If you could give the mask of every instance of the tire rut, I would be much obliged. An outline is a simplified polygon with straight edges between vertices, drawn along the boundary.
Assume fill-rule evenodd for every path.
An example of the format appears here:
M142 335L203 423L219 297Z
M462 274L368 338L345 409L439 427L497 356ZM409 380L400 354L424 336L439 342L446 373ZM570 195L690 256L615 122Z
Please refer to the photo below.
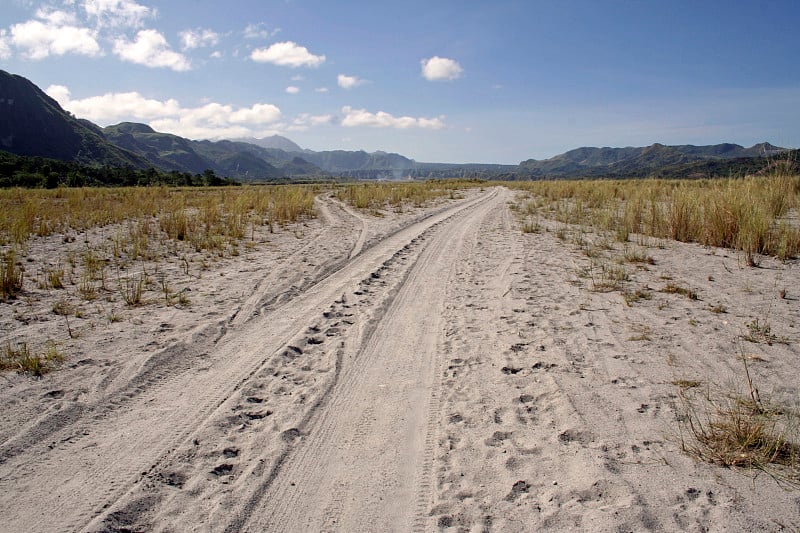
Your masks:
M9 531L102 528L103 518L128 494L162 464L166 463L180 444L190 440L198 425L211 418L230 397L284 350L313 322L321 303L333 301L353 279L364 279L374 272L392 253L430 226L485 200L488 196L452 207L386 238L337 271L329 274L294 299L291 307L283 306L249 321L221 338L210 354L201 352L185 359L187 370L142 378L147 382L120 395L121 400L96 409L79 412L54 434L66 437L46 452L43 444L21 449L0 466L0 488L15 486L15 498L5 497L0 501L4 506L17 507L23 501L39 501L39 508L48 508L48 513L34 516L17 511L15 517L25 516L24 523L6 522ZM66 463L83 465L71 473L63 470ZM176 348L183 358L187 351ZM142 412L150 415L142 421Z
M439 359L437 347L441 330L436 308L444 304L444 287L451 274L452 260L465 236L497 204L496 200L454 216L421 244L422 248L410 266L387 310L354 353L332 393L331 399L312 421L303 439L230 524L226 531L299 531L332 528L347 530L411 528L428 509L435 428L438 422L439 396L437 381ZM350 465L347 473L336 469L337 465ZM375 402L381 397L392 397L392 402ZM397 420L408 420L398 427Z

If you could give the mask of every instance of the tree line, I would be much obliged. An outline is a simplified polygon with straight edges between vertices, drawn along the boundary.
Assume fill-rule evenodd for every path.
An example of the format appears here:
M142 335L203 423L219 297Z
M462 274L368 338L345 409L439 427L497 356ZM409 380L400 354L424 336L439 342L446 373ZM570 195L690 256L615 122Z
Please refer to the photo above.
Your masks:
M29 188L42 188L98 186L216 186L241 185L236 181L228 178L217 176L213 170L208 169L201 174L175 171L164 171L153 168L141 169L130 167L92 166L70 161L64 161L40 157L19 156L0 150L0 188L18 187Z

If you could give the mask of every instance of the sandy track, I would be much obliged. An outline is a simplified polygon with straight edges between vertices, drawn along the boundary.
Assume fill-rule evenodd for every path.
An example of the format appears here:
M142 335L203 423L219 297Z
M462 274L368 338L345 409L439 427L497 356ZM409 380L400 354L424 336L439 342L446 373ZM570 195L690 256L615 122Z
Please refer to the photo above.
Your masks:
M466 236L475 232L489 211L498 208L499 200L494 198L465 213L446 221L421 244L386 312L355 353L348 354L341 376L324 408L309 425L308 433L263 494L246 508L247 519L233 524L233 528L254 531L311 531L331 529L346 531L406 531L424 522L431 485L432 434L438 415L438 369L440 365L439 341L446 286L456 258Z
M247 429L258 429L255 424L266 419L277 427L269 431L267 448L259 447L257 433L250 443L261 452L236 470L254 472L275 469L307 431L305 427L337 382L344 355L336 343L346 322L356 338L374 327L368 313L382 313L381 309L367 311L362 325L346 319L336 320L349 305L342 301L343 295L361 292L359 282L377 280L393 257L397 258L424 233L475 202L444 210L395 234L363 251L357 258L285 303L279 303L215 339L189 338L149 360L130 381L93 404L62 410L62 422L51 428L46 440L36 440L19 435L4 444L0 476L4 525L9 531L107 529L123 524L146 524L172 503L170 491L153 490L152 483L161 483L168 489L206 480L209 472L195 456L221 432L244 423ZM271 392L288 400L284 404L252 395L242 398L242 391L259 387L264 376L281 390ZM212 505L208 512L212 524L222 524L231 519ZM241 401L255 409L230 417L230 404ZM212 482L232 471L233 467L212 464ZM321 356L297 369L299 356L308 357L316 351ZM180 506L181 511L202 519L203 511ZM221 450L224 457L245 455L243 451ZM172 465L187 463L180 472L173 471ZM208 491L219 497L218 482ZM32 509L28 502L39 502Z
M619 292L594 291L590 270L597 261L617 262L626 250L617 242L591 260L576 245L558 239L555 225L540 234L522 234L506 204L514 195L505 189L492 189L460 202L409 215L406 224L359 214L328 197L318 199L323 223L309 228L309 235L278 250L263 264L248 263L241 276L254 278L250 291L221 312L206 311L197 325L172 332L172 340L126 356L85 358L37 383L17 376L3 378L16 387L0 396L0 517L3 531L355 531L708 530L779 531L800 528L800 498L771 479L700 463L680 451L679 380L694 380L713 391L741 382L740 354L745 353L763 396L800 411L796 337L798 264L764 261L761 269L742 267L727 251L669 242L641 244L655 264L631 266L624 290L644 290L650 297L627 305ZM742 343L741 334L754 319L768 320L781 340L773 343ZM697 300L658 291L667 281L696 290ZM716 304L725 304L726 313L711 312ZM584 239L602 238L586 231Z

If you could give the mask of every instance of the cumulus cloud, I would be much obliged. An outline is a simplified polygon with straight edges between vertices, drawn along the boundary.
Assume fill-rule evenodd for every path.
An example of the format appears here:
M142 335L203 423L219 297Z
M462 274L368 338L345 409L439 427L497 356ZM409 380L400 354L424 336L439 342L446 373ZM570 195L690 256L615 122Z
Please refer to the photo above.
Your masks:
M422 117L418 118L407 116L396 117L388 113L381 111L376 113L372 113L364 109L354 109L349 106L346 106L341 109L344 116L341 122L342 126L349 127L358 127L362 126L378 128L384 128L407 129L411 128L434 129L441 129L445 127L444 120L444 116L433 118L426 118Z
M61 106L79 117L106 124L116 122L127 119L148 120L169 115L179 115L182 110L177 100L171 99L163 101L146 98L137 92L109 93L78 100L72 100L70 91L67 87L60 85L51 85L46 89L46 93L57 101Z
M212 102L198 107L188 108L181 106L177 100L172 99L164 100L149 99L136 92L112 93L75 100L71 99L69 88L59 85L49 86L46 92L60 103L63 107L77 116L102 124L110 124L125 120L144 121L158 131L166 132L190 138L261 137L276 133L281 115L280 109L273 104L257 103L249 107L236 108L230 105Z
M23 56L36 60L47 58L51 55L64 55L70 53L89 56L96 56L101 55L102 51L97 39L96 32L88 28L79 26L74 15L64 11L39 9L36 13L37 20L32 20L12 25L10 29L10 35L3 33L0 37L0 55L5 48L6 54L10 55L10 43L22 50Z
M298 87L294 86L288 86L285 90L287 93L292 94L296 94L300 92L300 90Z
M423 77L430 81L444 81L457 79L462 75L463 69L458 62L452 59L435 56L430 58L421 60L422 70Z
M323 125L332 124L334 120L334 116L330 114L318 115L312 115L307 113L303 113L298 115L287 129L291 131L302 131L306 130L310 127L314 127Z
M83 0L82 5L86 13L89 17L94 19L99 27L141 27L145 19L156 15L155 10L131 0Z
M123 60L153 68L162 67L178 71L185 71L191 68L189 60L181 54L172 50L163 35L156 30L139 30L134 41L129 41L124 38L117 39L114 43L113 51Z
M342 74L339 74L337 78L337 82L339 86L345 89L350 89L356 87L365 83L365 80L360 79L355 76L350 76Z
M252 51L251 55L251 59L257 62L266 62L281 66L286 66L294 68L303 66L310 67L317 67L324 63L326 59L325 55L315 55L309 52L307 48L299 45L291 41L286 41L273 44L267 48L259 48Z
M193 30L185 30L179 33L181 39L183 51L208 46L216 46L219 42L219 34L209 29L198 28Z

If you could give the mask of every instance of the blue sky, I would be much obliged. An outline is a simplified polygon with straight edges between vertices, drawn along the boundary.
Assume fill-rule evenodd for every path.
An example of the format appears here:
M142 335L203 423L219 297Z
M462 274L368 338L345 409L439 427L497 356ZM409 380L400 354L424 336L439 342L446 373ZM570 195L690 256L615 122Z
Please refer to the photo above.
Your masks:
M790 147L800 146L800 46L796 26L800 13L798 0L736 1L563 0L559 1L321 1L301 0L221 1L204 0L5 0L0 16L0 68L29 78L74 114L104 125L130 120L191 138L227 138L281 134L313 150L337 149L398 152L419 161L516 163L527 158L546 158L579 146L642 146L652 144L708 144L734 142L748 146L763 141Z

